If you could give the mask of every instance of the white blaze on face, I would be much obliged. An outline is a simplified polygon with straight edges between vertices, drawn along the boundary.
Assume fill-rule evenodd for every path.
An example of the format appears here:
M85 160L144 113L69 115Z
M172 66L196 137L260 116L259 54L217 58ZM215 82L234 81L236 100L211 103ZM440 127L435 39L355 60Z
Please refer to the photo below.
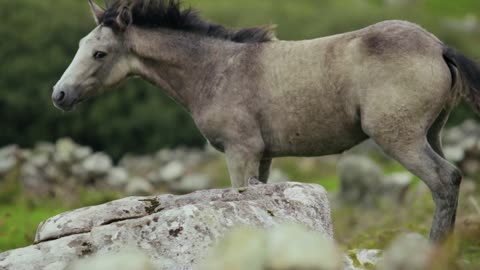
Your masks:
M130 72L126 54L121 42L112 30L107 27L99 26L81 40L79 48L72 62L54 88L52 97L56 106L62 109L69 110L78 102L95 95L103 88L114 86L124 79Z

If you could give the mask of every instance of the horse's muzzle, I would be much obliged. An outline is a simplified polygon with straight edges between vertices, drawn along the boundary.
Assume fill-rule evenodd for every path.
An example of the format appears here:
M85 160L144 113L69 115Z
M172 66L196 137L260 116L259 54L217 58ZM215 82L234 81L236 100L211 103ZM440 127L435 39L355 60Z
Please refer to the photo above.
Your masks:
M64 111L71 111L75 105L78 100L78 96L73 88L64 88L54 87L54 89L52 95L52 100L55 106L60 109Z

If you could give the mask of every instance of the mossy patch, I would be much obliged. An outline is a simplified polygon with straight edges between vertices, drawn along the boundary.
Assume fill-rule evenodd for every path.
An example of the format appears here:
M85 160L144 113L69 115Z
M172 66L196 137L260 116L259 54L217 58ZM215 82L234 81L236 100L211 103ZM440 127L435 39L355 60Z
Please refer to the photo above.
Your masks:
M148 199L144 199L139 201L146 202L147 202L151 205L145 206L145 210L149 215L160 212L161 211L165 208L160 208L160 203L158 199L154 198L150 198Z
M82 257L90 255L94 253L93 245L92 244L88 242L85 242L81 244L82 251L81 249L81 255Z

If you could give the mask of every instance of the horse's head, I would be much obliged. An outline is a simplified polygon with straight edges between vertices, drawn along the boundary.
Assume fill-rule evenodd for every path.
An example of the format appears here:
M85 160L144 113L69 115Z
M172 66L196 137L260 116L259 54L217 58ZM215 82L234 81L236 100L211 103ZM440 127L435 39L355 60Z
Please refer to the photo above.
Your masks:
M112 87L116 85L126 78L131 72L131 66L128 51L123 41L123 34L132 21L131 11L129 7L119 7L118 15L113 16L97 5L91 0L89 2L97 27L80 41L79 48L72 62L59 81L54 87L52 99L56 107L66 111L71 110L78 103L96 95L103 89Z

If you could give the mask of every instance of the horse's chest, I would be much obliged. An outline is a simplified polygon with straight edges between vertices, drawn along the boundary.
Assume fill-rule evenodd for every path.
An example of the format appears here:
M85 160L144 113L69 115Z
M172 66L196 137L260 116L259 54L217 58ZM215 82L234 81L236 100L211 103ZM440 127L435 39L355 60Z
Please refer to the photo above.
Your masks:
M227 122L225 119L225 113L219 111L210 113L206 110L200 114L194 115L194 120L201 133L216 150L223 152L225 151L226 135L228 127Z

